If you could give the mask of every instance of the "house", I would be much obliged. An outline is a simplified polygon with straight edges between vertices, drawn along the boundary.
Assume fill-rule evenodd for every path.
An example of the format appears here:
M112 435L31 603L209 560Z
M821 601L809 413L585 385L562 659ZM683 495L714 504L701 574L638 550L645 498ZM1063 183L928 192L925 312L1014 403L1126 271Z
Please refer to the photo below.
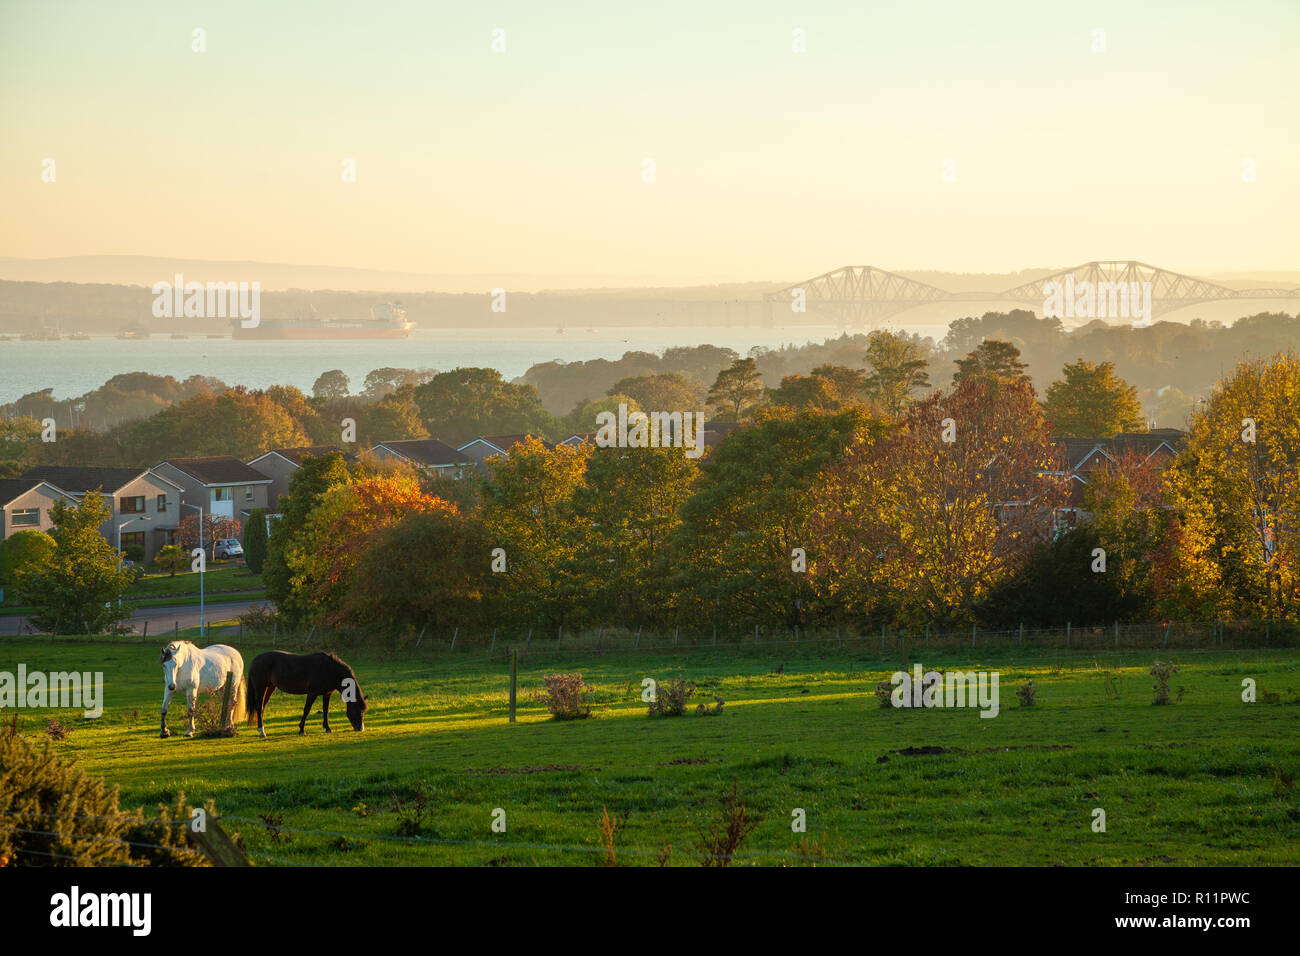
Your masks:
M43 480L31 478L0 479L0 542L14 534L27 530L47 532L53 526L47 513L56 501L62 501L66 504L75 504L74 497Z
M479 436L459 447L459 451L469 457L480 471L484 470L484 463L487 459L499 455L507 457L514 446L533 436L526 434ZM543 445L549 449L556 447L543 440Z
M339 445L317 445L288 448L273 449L247 462L249 466L271 480L267 490L268 507L273 512L279 512L279 499L288 493L288 485L292 476L301 466L305 457L319 457L343 450Z
M201 509L204 514L236 519L242 524L253 509L268 509L268 490L274 480L233 456L215 456L211 457L166 459L155 466L152 471L181 486L181 504L189 509Z
M1057 438L1056 443L1062 459L1064 471L1055 473L1069 481L1069 505L1060 511L1063 524L1072 525L1089 517L1084 507L1090 476L1100 468L1117 466L1126 460L1162 472L1177 455L1187 440L1187 432L1170 428L1140 432L1120 433L1109 438Z
M45 482L76 503L97 490L109 506L111 514L99 529L111 546L124 549L138 546L145 562L151 561L161 547L173 543L181 518L181 485L150 469L41 465L24 472L22 480Z
M370 449L371 454L378 460L396 460L405 462L427 473L460 478L476 461L448 444L437 439L396 440L380 443Z

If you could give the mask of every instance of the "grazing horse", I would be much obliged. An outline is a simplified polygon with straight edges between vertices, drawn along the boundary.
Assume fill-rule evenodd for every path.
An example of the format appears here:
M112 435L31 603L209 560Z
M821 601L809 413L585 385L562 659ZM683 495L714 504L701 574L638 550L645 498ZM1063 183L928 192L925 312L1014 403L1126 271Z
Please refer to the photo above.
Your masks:
M256 722L260 736L264 738L263 713L272 694L277 688L287 693L307 696L299 726L299 735L305 735L305 722L312 706L318 696L323 696L323 725L325 732L332 732L327 719L330 694L339 691L345 703L347 716L354 730L364 731L364 713L369 707L351 667L331 653L292 654L280 651L265 652L254 659L248 670L247 717L249 724Z
M194 736L194 715L200 691L222 691L228 675L233 675L231 721L243 720L245 701L243 690L244 665L241 654L230 646L219 644L200 649L190 641L172 641L163 647L160 658L164 673L165 692L161 710L161 738L170 737L166 722L167 711L173 695L178 689L184 694L187 706L187 738Z

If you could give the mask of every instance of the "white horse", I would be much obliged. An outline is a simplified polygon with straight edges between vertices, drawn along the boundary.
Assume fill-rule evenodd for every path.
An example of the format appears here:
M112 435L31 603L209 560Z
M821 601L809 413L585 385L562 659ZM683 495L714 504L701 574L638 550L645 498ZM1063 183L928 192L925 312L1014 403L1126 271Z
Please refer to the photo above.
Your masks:
M200 649L190 641L173 641L163 647L160 661L163 666L165 690L161 711L161 738L171 736L166 724L166 715L173 695L179 688L185 696L187 707L187 738L194 736L194 716L200 691L222 692L228 675L233 675L231 721L237 722L245 718L245 697L243 685L244 664L238 651L230 646L219 644Z

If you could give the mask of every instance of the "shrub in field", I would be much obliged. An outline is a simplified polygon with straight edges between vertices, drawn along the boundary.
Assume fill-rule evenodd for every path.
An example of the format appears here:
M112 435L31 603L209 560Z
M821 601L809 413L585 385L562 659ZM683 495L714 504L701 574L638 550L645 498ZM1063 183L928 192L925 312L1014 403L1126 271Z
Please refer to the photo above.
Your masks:
M649 702L648 713L649 717L664 716L680 716L685 713L688 699L692 696L696 689L694 684L679 677L657 684L655 699Z
M1158 706L1172 703L1170 692L1169 683L1170 677L1179 672L1179 668L1172 663L1156 661L1149 672L1157 680L1153 686L1155 697L1153 703Z
M719 818L706 828L700 827L700 848L703 867L725 867L730 865L733 857L745 839L758 825L759 821L739 799L737 783L733 780L733 789L724 804Z
M191 559L188 553L183 551L176 545L166 545L160 548L153 561L154 567L160 571L167 571L170 577L174 577L178 570L184 570L189 567Z
M879 703L882 708L890 708L892 705L892 695L894 688L894 684L890 681L882 681L877 684L875 690L875 695Z
M697 716L715 716L720 715L726 702L720 697L714 696L715 704L711 706L701 702L697 707L696 712Z
M1032 706L1035 704L1036 690L1036 683L1031 679L1017 690L1016 695L1019 698L1021 706Z
M228 716L224 724L221 718L222 712L223 691L208 691L197 697L194 718L196 736L201 738L222 737L233 737L237 733L233 720Z
M204 865L203 855L186 846L182 822L190 817L181 793L173 807L160 806L157 819L146 820L140 810L123 810L118 805L118 788L76 769L75 762L55 755L48 740L39 748L20 733L16 717L0 728L0 857L15 865L61 866Z
M546 689L533 695L535 699L542 703L555 719L579 719L589 717L591 712L590 708L585 702L585 692L590 689L584 682L581 674L556 674L543 677Z

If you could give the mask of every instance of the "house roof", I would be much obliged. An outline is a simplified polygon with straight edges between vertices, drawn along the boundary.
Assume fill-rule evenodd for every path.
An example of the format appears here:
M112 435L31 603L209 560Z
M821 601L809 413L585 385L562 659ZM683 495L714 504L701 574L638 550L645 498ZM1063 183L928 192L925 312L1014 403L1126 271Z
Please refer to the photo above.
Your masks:
M478 442L482 442L490 445L499 451L508 454L513 446L533 436L526 433L519 434L477 436L459 447L462 450ZM555 448L552 444L542 439L543 445L549 449Z
M29 469L21 476L24 481L46 481L67 492L82 494L97 489L110 494L146 473L149 469L82 466L39 465Z
M0 479L0 507L6 506L22 495L42 485L46 485L56 492L66 495L66 492L44 480L22 477L20 478Z
M1167 454L1175 454L1187 437L1187 433L1177 429L1158 429L1148 432L1119 433L1108 438L1065 437L1054 439L1065 457L1067 469L1078 469L1091 459L1105 457L1115 462L1121 454L1136 453L1148 458L1164 448Z
M295 465L301 467L303 456L320 457L336 452L342 452L340 446L331 444L272 449L248 462L249 466L271 455L277 455Z
M180 458L165 459L161 464L167 464L207 485L240 484L269 484L271 480L234 456L214 456L212 457Z
M441 440L431 438L424 439L401 440L381 442L376 447L383 447L396 454L418 464L440 467L451 465L473 463L473 459Z

